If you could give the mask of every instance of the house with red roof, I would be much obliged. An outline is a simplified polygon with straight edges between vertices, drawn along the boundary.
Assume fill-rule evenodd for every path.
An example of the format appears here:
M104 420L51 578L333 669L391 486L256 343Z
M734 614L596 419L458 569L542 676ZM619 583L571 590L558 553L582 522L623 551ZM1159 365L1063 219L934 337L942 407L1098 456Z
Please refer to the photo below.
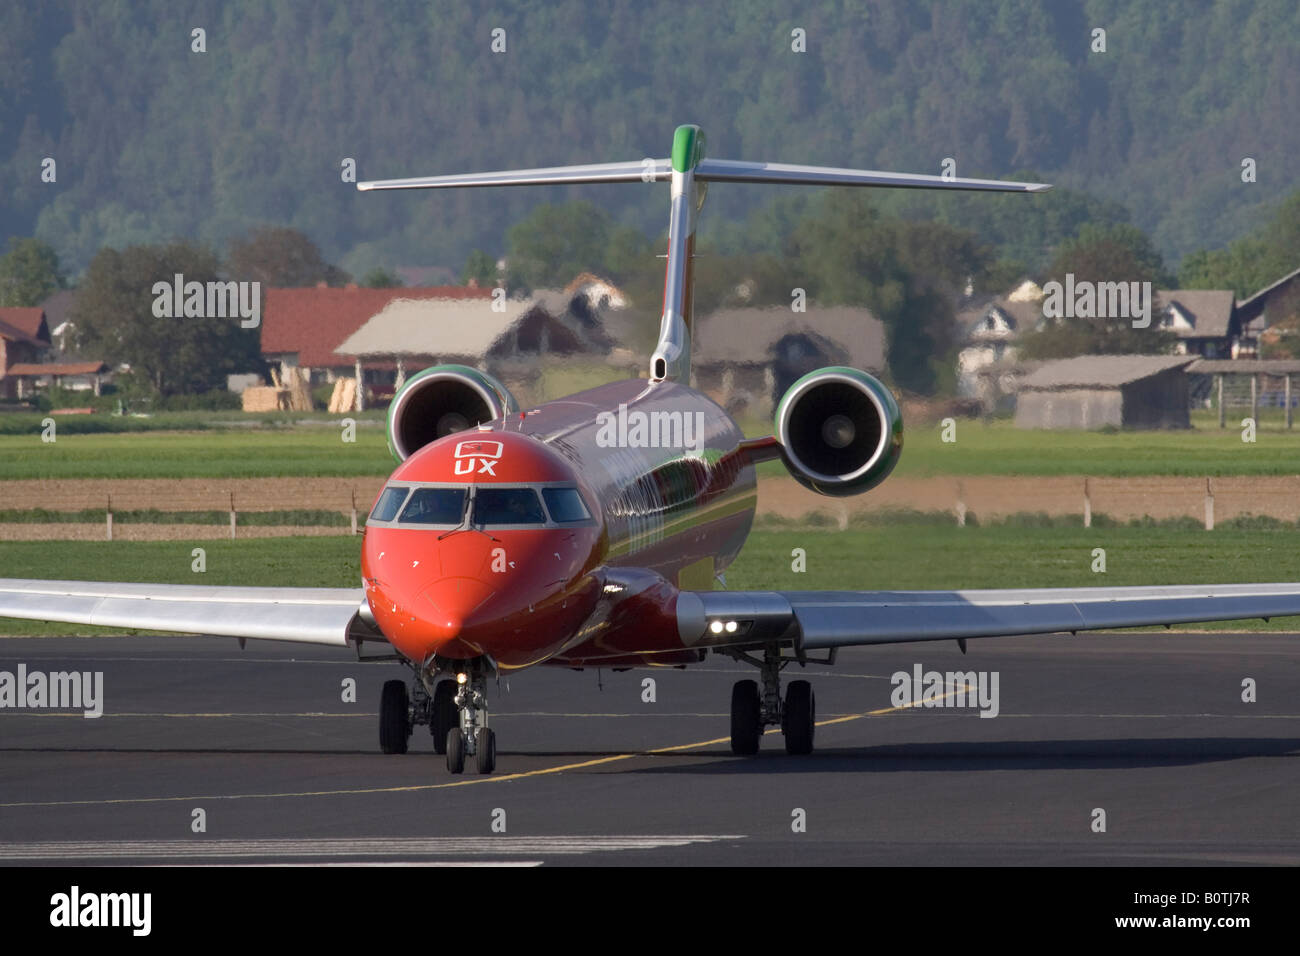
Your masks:
M332 382L335 378L354 374L354 362L335 351L345 340L395 300L489 300L492 295L492 289L461 286L366 288L350 285L342 288L320 285L309 288L266 288L261 327L261 354L267 362L307 370L313 383ZM363 361L363 370L394 370L394 362L388 361Z
M10 371L16 366L38 363L50 346L49 330L43 310L38 307L22 308L0 308L0 396L10 401L21 397L21 379Z

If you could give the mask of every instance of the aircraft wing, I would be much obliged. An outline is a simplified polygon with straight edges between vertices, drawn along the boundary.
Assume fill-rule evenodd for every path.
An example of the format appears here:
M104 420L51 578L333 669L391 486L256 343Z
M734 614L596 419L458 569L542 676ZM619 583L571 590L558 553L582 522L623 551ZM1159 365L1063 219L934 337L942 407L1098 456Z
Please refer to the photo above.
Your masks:
M678 601L678 628L688 646L721 646L793 640L797 649L810 650L845 646L950 639L961 639L1300 615L1300 584L1261 584L940 591L738 591L681 592Z
M0 617L126 628L346 646L358 640L384 640L381 634L368 623L363 589L288 588L175 585L12 579L0 579Z

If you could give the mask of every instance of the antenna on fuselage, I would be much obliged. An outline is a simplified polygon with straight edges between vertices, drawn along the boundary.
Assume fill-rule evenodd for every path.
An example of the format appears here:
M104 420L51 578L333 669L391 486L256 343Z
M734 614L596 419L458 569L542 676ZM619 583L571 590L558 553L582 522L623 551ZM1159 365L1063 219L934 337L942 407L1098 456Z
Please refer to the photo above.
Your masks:
M708 182L762 183L795 185L938 189L1032 193L1050 190L1050 185L815 166L707 159L704 154L705 136L699 125L682 125L676 129L670 158L639 161L359 182L357 188L363 191L377 190L603 183L671 182L670 218L664 298L659 339L650 361L651 381L689 381L691 364L693 261L696 220Z

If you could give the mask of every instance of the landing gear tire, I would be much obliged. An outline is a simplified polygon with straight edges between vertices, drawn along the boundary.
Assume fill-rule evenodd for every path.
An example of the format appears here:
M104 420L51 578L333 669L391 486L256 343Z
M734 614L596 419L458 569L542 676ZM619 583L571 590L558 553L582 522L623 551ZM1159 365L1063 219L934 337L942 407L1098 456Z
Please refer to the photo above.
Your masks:
M382 752L386 754L397 754L406 753L411 730L408 695L405 683L401 680L389 680L383 686L380 707L380 743Z
M437 682L432 702L430 727L435 750L439 755L447 753L447 741L449 731L458 726L458 713L454 700L456 689L455 681L448 679Z
M476 733L476 751L477 769L480 774L491 774L495 768L496 753L495 746L495 734L492 729L484 727L478 729Z
M761 703L757 683L752 680L740 680L733 685L731 704L731 751L737 755L753 755L758 752L760 738L762 734Z
M448 771L453 774L463 773L465 761L465 741L461 729L457 727L449 731L446 738L445 747L447 766Z
M786 693L783 710L782 726L787 753L794 755L804 755L812 753L815 724L815 700L810 681L799 680L789 683Z

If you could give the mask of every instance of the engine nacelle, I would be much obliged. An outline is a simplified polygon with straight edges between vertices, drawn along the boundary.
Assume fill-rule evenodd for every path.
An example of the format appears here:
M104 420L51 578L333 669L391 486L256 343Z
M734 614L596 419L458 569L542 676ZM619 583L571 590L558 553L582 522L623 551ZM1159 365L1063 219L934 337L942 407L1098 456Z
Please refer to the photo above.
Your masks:
M520 407L507 388L492 376L482 371L462 365L441 365L428 368L411 377L395 395L388 412L387 429L389 449L397 461L403 461L420 448L438 438L518 412Z
M784 461L792 476L803 485L823 495L844 496L861 493L875 487L889 475L901 455L903 433L902 418L895 398L884 385L868 373L848 367L828 367L808 373L793 384L779 402L775 417L775 434L782 447Z

